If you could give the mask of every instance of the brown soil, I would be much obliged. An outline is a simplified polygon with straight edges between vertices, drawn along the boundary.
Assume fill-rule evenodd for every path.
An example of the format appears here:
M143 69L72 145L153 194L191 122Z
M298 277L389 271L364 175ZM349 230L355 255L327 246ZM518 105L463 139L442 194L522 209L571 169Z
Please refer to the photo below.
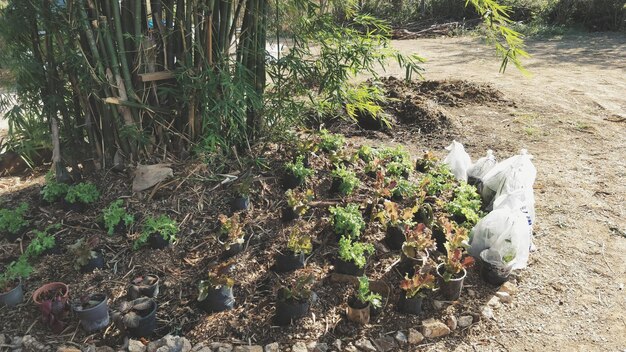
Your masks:
M419 46L419 54L434 59L427 65L429 82L407 87L394 81L392 90L402 98L415 93L414 106L425 109L413 116L432 122L402 123L390 132L362 131L354 127L335 126L350 136L350 144L404 144L416 155L425 149L434 150L438 156L446 155L442 148L454 138L463 143L474 160L492 148L501 160L525 147L534 155L539 177L535 185L537 206L536 244L539 250L532 254L529 267L515 276L520 288L512 303L495 310L495 319L486 320L439 340L425 341L423 351L470 351L619 350L626 347L626 300L625 281L626 225L624 209L626 167L623 163L626 101L625 62L618 59L626 46L625 37L597 35L531 42L528 49L534 56L526 65L536 75L526 79L512 69L505 76L497 73L499 62L490 56L490 49L471 38L433 39L395 42L402 51L412 52ZM365 336L375 337L419 326L421 318L477 313L495 291L483 283L471 269L461 301L440 311L426 303L422 317L408 317L393 311L394 296L385 301L384 313L363 329L345 320L345 307L351 293L344 284L330 281L331 263L336 249L329 239L327 203L314 207L309 219L323 219L306 227L317 237L312 256L300 274L311 273L318 279L314 289L319 298L310 315L294 326L279 329L271 324L276 286L294 281L296 274L275 274L270 271L272 254L283 247L290 227L279 222L283 191L273 170L281 168L276 155L289 155L289 150L264 150L270 169L256 174L247 234L254 234L247 243L247 251L238 255L234 272L236 309L207 316L195 306L197 280L205 278L207 266L216 261L220 251L215 235L217 214L227 208L233 187L216 187L221 180L202 164L174 165L175 178L147 195L131 195L129 178L125 175L108 174L93 178L106 197L84 214L66 213L56 206L37 206L41 177L1 178L0 187L3 203L11 206L24 199L34 208L30 215L38 229L63 219L63 230L56 236L63 247L86 235L100 234L107 264L105 270L89 274L76 273L67 254L42 257L25 286L26 296L43 283L52 279L69 283L71 295L97 290L105 293L114 301L123 300L129 278L146 271L161 276L157 334L183 333L194 342L206 340L246 343L287 342L319 340L331 342L338 337L350 340ZM100 209L119 196L127 196L139 223L148 215L166 213L182 224L179 242L168 249L131 251L130 245L140 230L137 225L130 229L130 237L108 236L96 225ZM120 346L121 336L115 327L87 337L73 321L61 336L50 335L38 320L38 313L30 301L13 309L0 308L3 332L12 336L29 332L43 342L59 343L69 341ZM399 279L389 268L395 259L379 250L375 261L367 270L372 279L385 279L393 288ZM0 243L0 261L6 263L20 253L20 244ZM331 205L335 200L323 192L330 186L330 175L322 173L316 188ZM380 240L384 234L370 226L366 238ZM327 159L313 159L311 163L319 169L327 168ZM402 70L389 66L387 73L401 77ZM408 121L413 105L403 110L399 107ZM233 164L231 172L241 171Z

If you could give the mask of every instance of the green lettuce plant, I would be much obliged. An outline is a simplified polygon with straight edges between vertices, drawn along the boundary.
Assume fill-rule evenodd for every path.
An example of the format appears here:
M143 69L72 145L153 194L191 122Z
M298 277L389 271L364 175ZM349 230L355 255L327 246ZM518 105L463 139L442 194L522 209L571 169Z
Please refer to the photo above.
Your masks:
M93 203L99 199L100 194L95 185L88 182L84 182L69 187L64 199L69 203L73 204L79 202L85 204L89 204Z
M54 203L60 199L64 198L68 191L69 187L67 184L58 182L57 183L55 175L50 171L45 176L45 184L41 191L41 195L44 200L49 203Z
M47 227L42 231L34 230L33 232L35 236L28 246L25 252L29 258L37 257L38 256L45 251L52 248L56 245L56 240L54 235L48 233L52 230L57 230L62 226L59 224L55 224Z
M342 236L339 241L339 246L338 255L340 259L346 262L353 262L357 267L362 268L366 265L367 261L367 256L365 255L370 255L374 253L374 248L372 244L368 243L356 242L352 242L350 238Z
M108 207L103 210L103 218L105 226L109 235L113 235L115 228L118 224L122 223L126 226L130 226L134 221L134 217L132 214L128 214L123 206L123 200L119 199L112 202Z
M356 297L363 305L371 304L373 307L378 308L382 305L381 299L382 299L381 295L371 292L369 286L369 279L365 275L358 278L359 285Z
M360 184L360 182L356 175L354 171L348 169L344 166L339 166L331 173L332 177L337 179L340 181L339 188L340 193L344 195L350 195Z
M323 128L320 132L320 137L319 148L326 152L332 152L340 150L344 146L345 142L345 137L340 134L334 134Z
M357 204L349 204L344 207L336 206L338 207L330 207L329 210L332 216L331 219L331 223L333 224L335 233L341 236L346 236L351 239L355 239L359 237L362 231L366 227L361 213Z
M32 266L28 262L26 256L21 256L18 260L10 263L2 274L0 274L0 293L6 292L16 287L12 284L16 280L22 278L27 278L31 274L33 270Z
M152 217L148 217L143 225L142 231L140 237L135 240L133 247L136 250L147 243L149 236L153 234L159 235L165 240L171 243L177 240L176 234L177 235L179 231L177 223L166 215L162 215L157 218Z
M28 204L23 202L18 207L13 210L9 209L0 209L0 232L2 232L14 235L20 234L29 224L28 220L24 219L24 216L28 210Z
M468 228L473 227L480 219L483 215L481 208L482 204L480 195L477 193L476 188L464 182L462 182L454 191L453 197L451 201L445 203L444 209L452 215L462 220L462 225Z
M300 180L304 180L309 176L313 174L313 170L304 166L304 156L301 155L297 156L295 161L291 162L287 162L285 165L285 169L295 177Z

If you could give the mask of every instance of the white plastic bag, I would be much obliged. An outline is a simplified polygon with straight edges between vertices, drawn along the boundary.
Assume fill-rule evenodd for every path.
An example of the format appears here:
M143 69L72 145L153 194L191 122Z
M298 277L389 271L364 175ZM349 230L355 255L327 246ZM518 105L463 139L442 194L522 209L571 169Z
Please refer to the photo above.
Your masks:
M453 140L452 144L446 148L449 152L445 159L443 161L444 164L448 165L451 171L454 175L457 180L462 181L467 181L467 170L472 166L471 158L465 150L463 145L457 141Z
M475 163L467 170L468 183L473 183L469 180L474 179L477 181L481 181L484 175L485 175L497 164L496 159L492 150L488 150L486 156L481 158Z
M532 163L532 155L527 153L526 149L522 149L518 155L509 158L497 164L488 172L482 178L483 187L481 191L482 198L487 210L490 210L493 200L504 194L509 194L520 189L525 189L527 193L532 192L532 188L536 177L536 169ZM526 198L532 198L529 193ZM534 196L533 201L534 206Z
M498 207L491 212L477 223L472 230L470 236L470 247L468 251L474 258L479 258L484 250L490 249L490 258L493 259L496 252L499 255L502 261L499 266L509 266L513 269L521 269L526 267L528 259L531 242L531 229L526 216L521 209L523 204L518 194L508 195L503 195L504 199L498 199Z

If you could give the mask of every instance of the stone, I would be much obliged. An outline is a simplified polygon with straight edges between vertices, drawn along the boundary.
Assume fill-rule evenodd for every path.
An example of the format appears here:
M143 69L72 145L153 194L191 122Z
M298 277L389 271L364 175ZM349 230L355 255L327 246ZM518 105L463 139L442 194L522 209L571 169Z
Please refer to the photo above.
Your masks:
M169 164L156 164L152 165L138 165L134 172L133 184L132 187L133 192L140 192L149 188L173 176L173 171L169 166Z
M109 346L100 346L95 348L95 352L116 352L114 351L116 350Z
M18 348L22 346L23 342L23 338L20 336L16 336L12 339L11 340L11 344L15 347L13 348Z
M313 352L327 352L329 348L327 344L325 343L319 343L314 341L307 343L307 347L308 351Z
M512 296L516 294L518 290L518 288L516 285L511 282L505 282L499 289L498 291L501 292L505 292Z
M342 341L340 339L336 339L333 343L333 347L334 347L339 351L341 351L342 347Z
M21 340L23 350L27 352L38 352L49 351L51 350L50 346L45 345L40 342L30 335L27 335L23 336L22 341Z
M359 350L367 352L376 352L377 350L369 339L364 337L359 340L355 342L355 345Z
M269 344L264 347L264 352L280 352L280 347L278 343L276 342Z
M442 309L444 305L444 302L436 300L433 300L432 303L434 308L438 310Z
M9 343L8 344L8 339L5 334L0 334L0 345L8 345Z
M481 316L486 319L493 319L494 317L493 309L491 307L487 306L483 308L481 312Z
M308 350L307 345L303 342L296 342L292 347L291 351L294 352L308 352Z
M130 339L128 342L128 351L131 352L142 352L146 351L147 347L140 341L138 340Z
M399 331L397 331L397 332L394 336L395 340L401 345L407 344L408 342L407 337L403 332Z
M380 338L372 340L372 341L376 348L378 352L384 352L395 351L397 350L397 346L396 342L393 337L389 336L385 336Z
M209 347L207 343L203 342L201 342L192 347L192 352L212 352L211 348Z
M81 352L81 350L77 348L73 347L72 347L61 346L57 348L57 352Z
M501 302L507 304L511 303L512 301L512 297L509 293L505 292L496 292L496 295L500 301Z
M435 338L448 335L451 330L447 325L440 321L430 318L422 321L422 333L424 337L429 338Z
M456 330L458 323L456 316L452 315L446 318L446 324L451 331Z
M344 350L346 352L356 352L360 351L351 343L347 345Z
M228 343L217 342L213 342L210 344L210 348L214 351L225 352L230 352L233 350L233 346L232 345Z
M473 317L469 315L465 315L458 318L458 326L461 328L465 328L469 326L473 323Z
M421 343L424 339L424 337L421 333L416 330L412 328L411 327L408 331L408 343L411 344L417 344Z
M259 345L245 345L243 346L238 346L234 348L233 352L263 352L263 347Z
M499 298L496 296L492 296L490 300L487 302L487 306L492 307L490 308L498 309L501 305Z

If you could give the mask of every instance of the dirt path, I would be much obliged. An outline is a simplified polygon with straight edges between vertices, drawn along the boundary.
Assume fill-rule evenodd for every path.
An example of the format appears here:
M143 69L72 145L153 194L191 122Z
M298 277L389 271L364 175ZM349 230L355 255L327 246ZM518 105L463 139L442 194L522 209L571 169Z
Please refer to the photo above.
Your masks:
M496 310L495 319L475 331L470 331L457 346L443 341L428 347L433 350L478 351L500 350L513 351L623 351L626 347L626 181L626 68L626 36L614 34L563 38L559 40L532 40L527 47L534 58L525 61L533 76L525 78L511 66L505 75L498 73L499 62L490 49L475 38L429 39L393 42L403 52L416 52L431 60L426 64L428 80L450 78L489 83L503 92L507 98L516 102L515 106L448 108L448 114L458 118L461 128L455 135L474 157L481 156L488 147L504 158L526 147L534 156L539 175L535 187L537 206L536 244L540 250L532 255L529 268L522 274L514 303ZM391 66L386 72L401 76L401 70Z

